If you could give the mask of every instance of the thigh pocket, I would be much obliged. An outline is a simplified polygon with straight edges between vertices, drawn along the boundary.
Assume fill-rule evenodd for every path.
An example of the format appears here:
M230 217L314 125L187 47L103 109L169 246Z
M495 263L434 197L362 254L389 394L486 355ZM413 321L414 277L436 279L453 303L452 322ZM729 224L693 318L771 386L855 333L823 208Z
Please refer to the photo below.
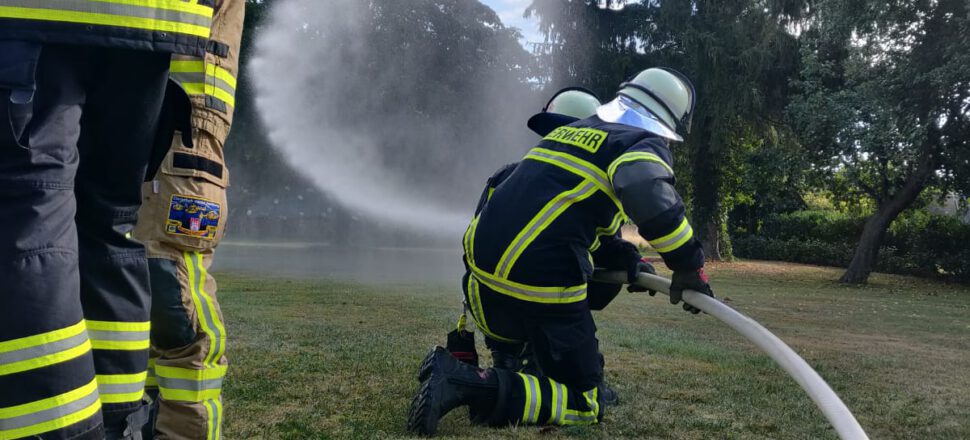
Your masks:
M226 190L228 179L228 172L222 161L221 154L215 154L213 148L199 148L212 141L203 136L195 136L195 148L184 148L176 141L177 147L172 150L164 160L157 179L158 203L163 204L162 209L156 212L161 215L163 240L188 249L199 250L214 248L224 234L227 215Z

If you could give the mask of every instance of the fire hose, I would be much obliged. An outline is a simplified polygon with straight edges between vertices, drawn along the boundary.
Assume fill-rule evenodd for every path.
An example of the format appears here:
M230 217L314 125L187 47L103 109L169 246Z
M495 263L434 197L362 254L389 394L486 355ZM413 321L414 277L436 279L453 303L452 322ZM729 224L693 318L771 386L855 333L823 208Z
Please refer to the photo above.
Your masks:
M742 335L761 349L797 382L815 403L834 428L842 440L869 440L867 435L844 403L809 364L780 339L760 324L716 299L699 292L687 290L682 293L684 301L721 321ZM671 281L662 277L644 273L640 273L636 282L639 286L669 295ZM598 281L619 284L628 284L627 273L622 271L598 271L594 275L594 279Z

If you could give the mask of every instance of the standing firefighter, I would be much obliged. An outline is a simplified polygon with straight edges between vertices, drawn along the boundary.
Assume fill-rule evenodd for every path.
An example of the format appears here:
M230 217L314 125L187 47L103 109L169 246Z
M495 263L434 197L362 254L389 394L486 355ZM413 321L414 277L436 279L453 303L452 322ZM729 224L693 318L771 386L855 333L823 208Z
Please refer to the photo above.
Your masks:
M149 413L143 399L149 348L149 276L144 246L130 238L141 200L140 193L159 119L172 53L204 55L213 11L209 0L151 0L0 0L0 213L0 438L89 439L141 438L140 428Z
M157 177L143 187L144 201L134 236L145 243L148 251L152 293L151 335L152 361L148 381L149 395L159 396L155 438L194 440L221 438L222 411L221 388L227 367L225 326L216 296L216 282L208 272L215 248L223 235L227 216L226 195L228 172L224 164L223 147L231 125L245 6L245 0L217 0L215 4L211 39L204 57L175 56L171 63L171 77L190 95L192 111L190 138L183 140L185 133L176 132L170 140L171 148L163 159Z
M694 239L681 199L674 189L669 141L683 141L677 131L688 132L695 99L692 85L683 75L668 69L654 68L643 71L631 81L621 85L616 99L598 108L596 115L551 131L495 189L464 235L465 262L470 272L464 287L466 301L476 325L492 338L509 343L527 342L533 347L540 373L529 374L498 368L482 370L459 361L438 346L423 360L421 376L426 378L409 411L409 430L433 436L440 418L454 408L467 405L487 423L497 425L511 423L569 425L597 423L603 417L602 368L586 287L593 268L591 250L597 249L603 237L613 236L627 215L674 272L670 301L677 305L685 288L714 295L703 272L704 256L699 242ZM637 273L630 270L631 282Z

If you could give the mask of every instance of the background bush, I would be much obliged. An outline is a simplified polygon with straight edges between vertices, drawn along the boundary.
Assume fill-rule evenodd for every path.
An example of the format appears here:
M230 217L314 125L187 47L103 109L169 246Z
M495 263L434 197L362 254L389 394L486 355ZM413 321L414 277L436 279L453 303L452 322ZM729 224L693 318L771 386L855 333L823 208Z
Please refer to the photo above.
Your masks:
M734 251L738 257L765 260L774 260L843 267L848 265L866 220L866 216L831 210L804 210L767 217L757 232L734 230ZM893 223L881 247L877 270L882 272L941 277L970 282L970 226L951 216L931 214L924 211L915 211L903 215Z

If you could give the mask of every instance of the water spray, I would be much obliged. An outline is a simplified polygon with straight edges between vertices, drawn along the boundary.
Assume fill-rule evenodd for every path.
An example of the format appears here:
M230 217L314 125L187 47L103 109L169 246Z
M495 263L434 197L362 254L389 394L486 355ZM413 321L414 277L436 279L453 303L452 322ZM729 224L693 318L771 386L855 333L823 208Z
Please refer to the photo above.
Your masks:
M842 440L868 440L868 436L845 404L819 375L793 350L780 339L760 324L723 303L700 292L686 290L682 293L684 301L723 322L760 348L797 382L815 403L832 425ZM645 288L669 295L671 281L655 275L640 272L636 284ZM629 279L627 273L622 271L597 271L593 277L598 281L625 285Z

